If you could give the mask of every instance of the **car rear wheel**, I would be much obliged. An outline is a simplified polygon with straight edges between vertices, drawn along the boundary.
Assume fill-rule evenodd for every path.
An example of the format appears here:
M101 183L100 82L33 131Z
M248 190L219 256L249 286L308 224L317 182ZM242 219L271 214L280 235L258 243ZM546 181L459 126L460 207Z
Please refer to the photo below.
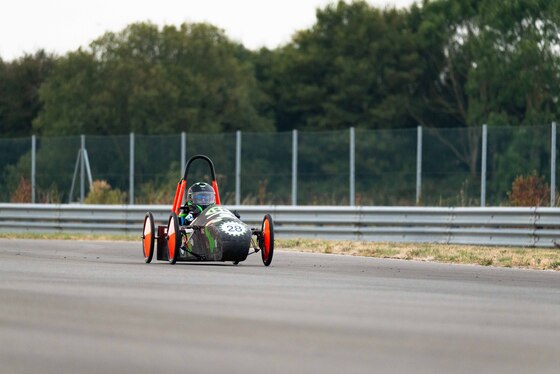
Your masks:
M152 261L154 249L155 231L154 221L153 216L151 212L147 212L144 220L142 240L143 253L146 263L150 263Z

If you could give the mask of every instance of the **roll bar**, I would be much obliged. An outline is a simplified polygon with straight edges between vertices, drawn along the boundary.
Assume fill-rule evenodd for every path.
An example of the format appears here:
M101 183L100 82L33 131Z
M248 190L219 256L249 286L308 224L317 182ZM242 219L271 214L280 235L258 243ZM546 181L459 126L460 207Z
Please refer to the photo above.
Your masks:
M184 171L183 176L179 182L177 187L173 205L172 211L179 215L179 210L181 206L187 183L187 177L189 168L193 161L200 159L205 160L209 165L212 177L212 186L214 190L216 197L216 204L219 205L221 204L218 186L216 178L215 169L213 163L210 158L204 155L200 154L194 156L189 159L185 167Z
M208 157L204 155L200 154L194 156L189 159L185 167L183 178L185 180L187 180L187 176L189 168L193 161L198 160L196 159L201 159L205 160L208 164L210 168L212 177L212 181L216 180L215 174L215 170L213 162L211 161L209 157Z

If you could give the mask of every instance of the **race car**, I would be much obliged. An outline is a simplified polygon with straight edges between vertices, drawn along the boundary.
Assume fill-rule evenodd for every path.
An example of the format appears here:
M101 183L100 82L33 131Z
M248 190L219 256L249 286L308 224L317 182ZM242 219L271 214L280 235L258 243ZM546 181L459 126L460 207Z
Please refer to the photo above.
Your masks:
M260 252L262 260L265 266L269 266L272 261L274 250L274 224L270 214L265 214L260 228L251 228L241 220L238 213L229 210L221 205L219 191L214 166L211 160L205 155L195 155L189 159L185 167L183 176L178 183L171 212L166 226L158 226L156 231L152 212L147 212L144 219L142 238L142 247L145 263L151 263L154 252L154 244L157 244L156 251L156 259L162 261L167 261L171 264L178 262L189 262L212 261L231 262L236 265L243 261L251 254ZM212 178L211 186L205 183L196 183L185 193L189 168L195 160L205 161L209 166Z

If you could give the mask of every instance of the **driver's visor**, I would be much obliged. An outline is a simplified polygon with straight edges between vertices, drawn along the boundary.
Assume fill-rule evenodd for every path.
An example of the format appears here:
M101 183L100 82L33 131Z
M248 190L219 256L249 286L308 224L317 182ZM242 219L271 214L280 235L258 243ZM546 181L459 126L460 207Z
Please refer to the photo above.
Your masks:
M195 204L200 205L209 205L215 203L215 196L214 192L206 191L201 191L199 192L194 192L192 196L192 200Z

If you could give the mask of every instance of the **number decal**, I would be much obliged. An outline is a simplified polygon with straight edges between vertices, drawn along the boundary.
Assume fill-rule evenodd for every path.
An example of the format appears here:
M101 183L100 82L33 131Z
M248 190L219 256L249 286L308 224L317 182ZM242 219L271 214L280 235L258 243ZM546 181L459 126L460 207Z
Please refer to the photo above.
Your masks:
M230 235L235 236L241 236L246 230L246 228L244 224L236 222L233 222L229 221L231 222L226 222L221 225L220 226L220 230Z
M229 233L241 232L245 231L243 229L240 225L231 225L231 224L226 226L228 234Z

